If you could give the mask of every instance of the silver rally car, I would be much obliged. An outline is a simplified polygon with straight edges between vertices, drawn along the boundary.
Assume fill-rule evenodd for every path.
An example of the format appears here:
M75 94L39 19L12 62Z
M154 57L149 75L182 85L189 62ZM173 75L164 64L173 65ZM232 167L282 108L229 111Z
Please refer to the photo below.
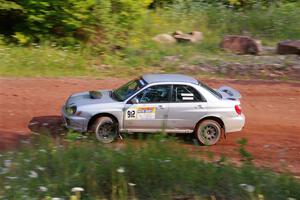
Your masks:
M135 79L116 89L84 92L71 95L62 108L62 117L66 127L81 132L94 132L97 139L104 143L109 143L118 137L120 132L157 132L163 130L167 133L194 133L201 144L209 145L213 145L217 143L223 133L235 132L241 130L245 123L245 117L242 113L239 99L242 97L239 92L227 86L215 90L191 77L185 75L173 74L148 74Z

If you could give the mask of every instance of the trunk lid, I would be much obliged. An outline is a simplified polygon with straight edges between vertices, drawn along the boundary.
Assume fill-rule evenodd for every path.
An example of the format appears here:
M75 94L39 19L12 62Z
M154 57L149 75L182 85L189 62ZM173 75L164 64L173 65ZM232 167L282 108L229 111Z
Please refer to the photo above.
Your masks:
M235 100L241 99L242 97L240 93L236 90L228 86L223 86L218 89L216 90L222 95L222 99Z

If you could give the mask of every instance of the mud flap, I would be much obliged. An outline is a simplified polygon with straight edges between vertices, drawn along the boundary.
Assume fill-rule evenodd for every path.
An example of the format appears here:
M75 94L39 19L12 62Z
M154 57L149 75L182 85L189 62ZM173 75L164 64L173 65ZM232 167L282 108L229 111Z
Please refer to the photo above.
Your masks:
M123 137L119 131L118 135L121 140L123 140Z
M223 127L221 130L221 139L222 139L226 140L226 136L225 129Z

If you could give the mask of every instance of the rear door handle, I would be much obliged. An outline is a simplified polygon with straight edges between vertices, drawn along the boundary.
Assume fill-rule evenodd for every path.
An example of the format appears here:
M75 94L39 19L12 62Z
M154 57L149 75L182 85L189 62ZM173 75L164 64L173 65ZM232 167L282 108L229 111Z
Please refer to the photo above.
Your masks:
M164 109L165 107L166 106L160 105L158 105L158 109Z
M201 109L205 108L204 107L203 105L198 105L194 108Z

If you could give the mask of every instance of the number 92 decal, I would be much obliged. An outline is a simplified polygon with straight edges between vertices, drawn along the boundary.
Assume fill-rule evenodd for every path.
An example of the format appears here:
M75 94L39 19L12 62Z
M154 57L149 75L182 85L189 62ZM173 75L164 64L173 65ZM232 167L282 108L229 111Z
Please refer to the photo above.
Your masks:
M126 119L130 120L131 119L136 119L137 115L136 112L137 114L137 110L135 109L128 109L126 112Z

